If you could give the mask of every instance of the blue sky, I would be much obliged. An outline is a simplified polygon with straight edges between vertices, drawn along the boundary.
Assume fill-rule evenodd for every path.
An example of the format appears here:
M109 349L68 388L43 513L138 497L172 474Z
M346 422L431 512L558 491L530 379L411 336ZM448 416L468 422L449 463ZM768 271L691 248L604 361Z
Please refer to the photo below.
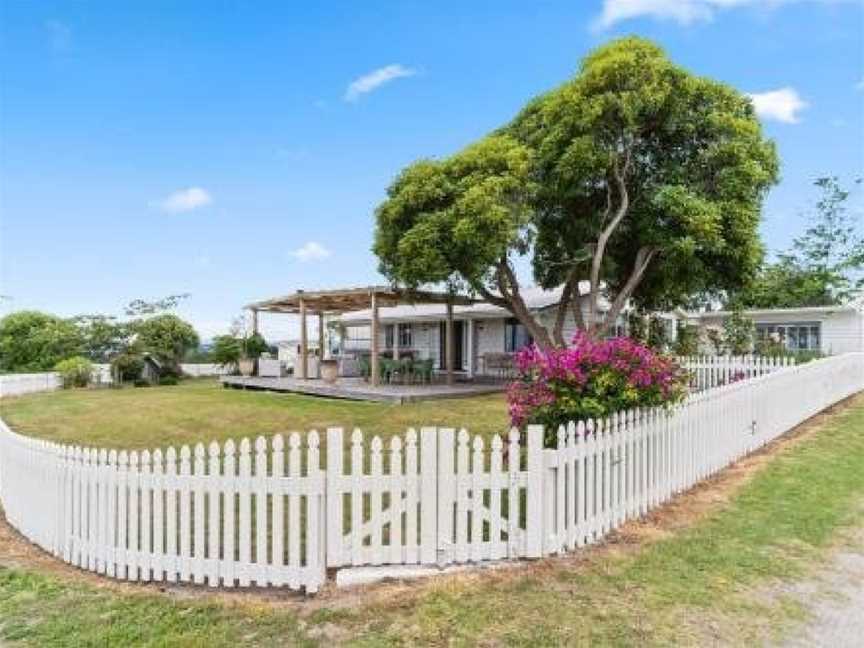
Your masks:
M119 313L129 300L190 292L181 312L206 336L224 331L245 302L302 289L380 282L370 249L374 209L394 175L414 158L449 154L511 118L528 99L570 77L587 51L615 36L634 33L657 40L682 65L756 95L767 134L778 142L783 177L766 204L762 232L769 249L783 248L803 227L802 214L813 201L812 179L829 172L848 180L864 174L864 13L860 1L774 0L599 0L580 2L291 3L279 2L34 2L7 0L0 4L0 290L0 312L33 307L66 315L87 312ZM294 324L284 317L266 321L271 337L289 335Z

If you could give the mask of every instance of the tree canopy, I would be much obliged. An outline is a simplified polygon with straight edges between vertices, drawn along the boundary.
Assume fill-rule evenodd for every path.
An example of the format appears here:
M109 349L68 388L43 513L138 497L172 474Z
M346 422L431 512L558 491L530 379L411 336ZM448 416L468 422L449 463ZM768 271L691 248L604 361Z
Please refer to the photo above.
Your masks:
M53 315L37 311L17 311L0 319L0 372L29 372L50 371L60 361L78 354L82 351L83 340L74 323Z
M444 160L421 160L404 169L389 188L387 199L378 207L374 249L382 272L393 281L412 287L432 281L471 289L489 301L509 309L543 346L563 345L562 328L568 308L580 327L596 334L613 325L628 299L647 309L682 304L692 293L738 289L752 278L763 256L758 231L762 199L777 177L778 165L774 144L764 138L750 100L729 86L692 74L671 62L659 47L643 39L625 37L597 49L583 61L575 78L533 100L509 124ZM521 255L530 258L535 281L544 288L563 286L554 329L550 333L532 316L522 297L514 263ZM612 308L601 314L599 305L600 292L605 292ZM587 279L591 288L587 298L580 297L579 282Z
M178 368L181 361L186 352L198 346L200 342L198 334L192 326L175 315L171 314L162 314L134 322L133 329L137 335L136 345L151 353L164 363L174 368Z

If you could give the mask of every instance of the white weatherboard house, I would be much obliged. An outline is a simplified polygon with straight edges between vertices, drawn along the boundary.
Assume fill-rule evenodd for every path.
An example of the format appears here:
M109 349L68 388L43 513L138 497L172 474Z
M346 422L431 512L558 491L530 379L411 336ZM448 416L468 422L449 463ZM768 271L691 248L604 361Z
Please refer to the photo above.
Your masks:
M757 309L744 311L745 316L753 321L760 339L776 334L791 351L817 351L829 355L864 350L864 296L845 305L780 309ZM501 358L530 343L531 338L525 328L506 309L486 303L454 308L455 370L468 376L494 374L499 371ZM410 353L418 358L433 358L436 369L443 369L445 361L445 330L446 306L437 304L399 305L380 309L379 348L390 353ZM369 309L342 314L338 319L345 327L345 350L369 350L370 313ZM553 327L561 289L548 291L538 288L528 288L522 292L527 305L549 330ZM726 310L700 313L674 313L660 315L668 321L669 340L675 337L675 320L682 319L696 324L702 329L721 326L730 313ZM572 313L568 312L564 329L565 339L570 339L577 329ZM626 316L621 317L614 333L618 335L626 333ZM609 304L601 299L601 311Z
M772 336L784 342L787 349L795 351L816 351L828 355L864 351L864 295L843 305L831 306L746 310L742 313L755 323L757 338L763 339ZM686 318L702 327L720 327L731 314L727 311L690 313Z
M454 307L454 370L469 377L496 374L506 368L508 356L532 341L527 329L505 309L485 302ZM446 306L442 304L404 304L380 309L379 348L391 354L410 354L419 359L432 358L436 369L443 370L446 364ZM367 309L343 314L336 319L344 326L345 338L343 352L370 350L371 311ZM528 307L550 331L554 325L561 289L548 290L532 287L523 289L522 295ZM578 329L572 314L568 309L563 331L565 339L571 339ZM609 305L602 298L598 304L602 313Z

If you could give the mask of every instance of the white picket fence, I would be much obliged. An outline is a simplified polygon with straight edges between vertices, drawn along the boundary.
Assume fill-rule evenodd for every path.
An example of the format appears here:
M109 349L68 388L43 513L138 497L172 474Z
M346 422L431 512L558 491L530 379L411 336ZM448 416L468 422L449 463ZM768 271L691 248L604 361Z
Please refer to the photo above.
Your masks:
M676 361L684 368L690 372L691 377L690 386L693 391L702 391L742 380L758 377L796 364L794 358L788 357L775 357L748 355L740 356L702 355L698 356L677 357Z
M0 498L9 522L35 543L71 564L118 579L205 583L211 586L281 586L315 592L325 580L326 568L371 565L440 565L550 555L595 542L628 520L641 515L787 431L814 414L864 388L864 353L830 357L694 394L676 408L619 413L607 420L579 422L557 431L557 448L543 449L543 428L535 426L487 441L464 430L428 427L383 441L354 430L346 447L342 428L328 429L324 449L316 432L271 438L202 446L130 453L63 446L19 435L0 422Z

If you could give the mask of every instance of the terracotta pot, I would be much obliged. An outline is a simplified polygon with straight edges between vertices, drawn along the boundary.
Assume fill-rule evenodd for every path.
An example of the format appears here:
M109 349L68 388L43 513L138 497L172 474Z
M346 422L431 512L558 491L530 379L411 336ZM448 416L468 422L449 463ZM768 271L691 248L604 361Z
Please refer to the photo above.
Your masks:
M243 358L238 361L239 368L241 375L247 377L252 376L254 372L255 360L252 358Z
M332 360L322 360L319 366L321 379L328 384L332 384L336 382L338 378L338 361L330 359Z

